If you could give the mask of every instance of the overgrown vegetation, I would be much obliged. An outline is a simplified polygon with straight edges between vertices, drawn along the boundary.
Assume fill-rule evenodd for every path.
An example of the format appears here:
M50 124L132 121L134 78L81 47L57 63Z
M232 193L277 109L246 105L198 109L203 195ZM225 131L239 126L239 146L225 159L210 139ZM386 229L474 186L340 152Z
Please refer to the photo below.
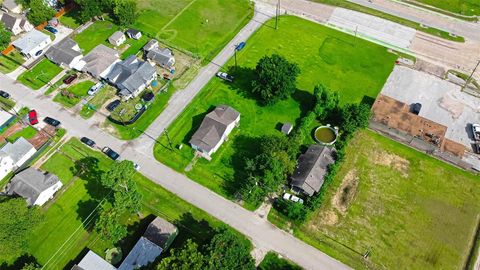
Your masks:
M12 33L5 28L5 24L2 22L0 22L0 51L2 51L9 45L11 38Z
M258 270L301 270L302 268L286 259L278 257L280 256L274 252L269 251L266 255L258 267Z
M74 0L80 7L79 15L79 19L83 22L89 21L92 18L101 16L105 13L107 13L114 19L117 24L124 26L130 25L134 23L138 13L137 8L137 1L131 0Z

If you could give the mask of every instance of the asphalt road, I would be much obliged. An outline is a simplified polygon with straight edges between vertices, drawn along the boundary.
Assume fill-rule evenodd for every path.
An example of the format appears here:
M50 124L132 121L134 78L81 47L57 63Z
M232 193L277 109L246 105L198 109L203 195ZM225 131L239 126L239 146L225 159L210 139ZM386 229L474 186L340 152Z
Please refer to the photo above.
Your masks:
M228 224L251 239L256 248L265 251L272 250L291 260L306 269L350 269L349 267L279 229L257 215L222 197L173 170L155 160L152 150L154 140L163 130L183 109L190 101L215 74L219 68L233 55L233 45L246 39L269 17L264 14L256 14L253 20L244 27L239 33L211 63L201 70L198 76L188 87L173 98L170 102L173 106L169 106L147 131L152 137L145 135L134 141L122 141L101 130L96 122L91 119L86 120L74 113L53 102L39 91L34 91L15 81L6 75L0 74L0 87L9 92L18 104L37 110L40 117L50 116L62 122L62 126L68 130L69 135L78 137L85 136L94 140L99 147L107 146L120 153L121 158L134 161L141 166L140 172L156 183L222 221Z

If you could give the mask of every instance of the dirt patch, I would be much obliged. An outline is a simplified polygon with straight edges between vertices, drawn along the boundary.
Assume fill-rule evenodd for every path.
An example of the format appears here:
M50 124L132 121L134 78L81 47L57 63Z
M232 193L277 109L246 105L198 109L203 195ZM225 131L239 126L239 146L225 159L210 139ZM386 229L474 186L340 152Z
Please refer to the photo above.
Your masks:
M400 172L403 177L408 177L409 161L397 155L386 152L381 152L379 153L374 153L373 156L373 160L374 164L389 167L391 167Z
M344 178L339 188L334 196L332 200L332 205L339 211L343 214L346 214L348 208L356 193L359 181L359 177L357 175L357 170L350 170Z
M333 225L337 224L338 220L338 217L335 211L331 210L326 210L320 214L319 219L320 223L323 225L333 226Z

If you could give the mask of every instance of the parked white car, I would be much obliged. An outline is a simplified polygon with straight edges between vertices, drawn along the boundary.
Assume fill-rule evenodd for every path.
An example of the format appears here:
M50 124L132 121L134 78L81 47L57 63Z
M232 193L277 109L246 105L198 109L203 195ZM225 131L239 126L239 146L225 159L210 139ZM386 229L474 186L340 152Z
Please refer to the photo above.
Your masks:
M283 199L288 200L302 204L303 204L304 200L292 194L285 192L283 196Z
M98 93L98 92L104 85L104 83L100 82L99 82L93 86L88 90L87 94L91 96L92 96Z
M219 72L215 75L218 77L229 82L233 82L234 78L234 77L224 72Z

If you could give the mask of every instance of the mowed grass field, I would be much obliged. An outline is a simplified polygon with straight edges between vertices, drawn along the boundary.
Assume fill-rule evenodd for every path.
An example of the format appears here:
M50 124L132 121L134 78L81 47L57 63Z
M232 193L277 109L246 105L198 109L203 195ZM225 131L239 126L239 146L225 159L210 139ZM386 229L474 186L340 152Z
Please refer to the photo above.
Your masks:
M463 15L474 16L472 15L480 16L480 1L476 0L415 0L421 3L439 8L444 10Z
M328 188L324 202L318 210L303 226L293 228L296 236L352 266L359 269L363 265L361 256L369 250L368 265L376 269L463 269L474 237L480 211L480 202L477 197L480 192L480 180L478 176L466 172L370 131L363 131L356 135L347 148L346 159L332 184ZM271 212L269 219L275 221L275 212Z
M176 47L190 52L202 58L213 58L223 47L248 21L253 14L253 8L247 0L178 0L174 1L160 0L142 0L138 3L140 11L139 17L133 26L143 31L152 37L163 41Z
M18 81L34 90L38 90L39 89L48 83L58 74L63 70L61 68L48 60L49 59L43 59L31 69L21 74L17 79Z
M31 233L28 241L29 251L45 269L70 269L73 263L77 263L89 248L101 256L105 256L105 250L111 247L99 238L91 229L99 215L94 209L107 193L99 183L100 175L109 169L113 162L99 151L95 151L82 144L78 139L71 139L40 168L56 174L61 180L64 185L63 189L57 193L54 200L46 204L42 209L45 216L44 222L36 227ZM178 197L152 182L140 174L136 174L135 179L143 196L143 207L141 211L141 219L136 215L125 217L125 223L129 225L129 236L121 244L122 250L127 253L143 233L147 225L155 216L159 216L175 224L179 229L179 235L174 242L172 247L182 247L188 238L192 238L200 245L206 243L213 235L213 228L220 227L222 223L201 210L189 204ZM83 174L78 174L78 168L81 164L87 169Z
M279 124L287 122L294 123L311 108L314 97L312 93L315 85L321 83L339 91L342 103L351 102L359 103L366 97L374 99L382 87L393 67L396 56L390 53L383 47L358 39L355 47L353 37L305 20L289 16L281 18L280 28L276 31L270 27L274 21L269 21L267 26L262 27L247 42L247 46L238 55L239 68L234 73L236 80L232 85L214 77L167 130L174 148L181 144L187 144L181 149L171 150L166 137L162 136L156 145L154 152L157 159L182 173L193 158L194 154L188 142L206 114L218 105L225 104L233 107L241 113L240 127L235 129L228 139L213 156L212 162L200 158L186 175L227 198L232 198L237 189L236 183L243 177L243 160L256 152L254 138L268 134L280 134L277 128ZM248 94L255 65L260 57L277 53L298 64L301 69L296 93L290 98L268 107L262 107ZM224 69L229 70L234 64L232 59Z

